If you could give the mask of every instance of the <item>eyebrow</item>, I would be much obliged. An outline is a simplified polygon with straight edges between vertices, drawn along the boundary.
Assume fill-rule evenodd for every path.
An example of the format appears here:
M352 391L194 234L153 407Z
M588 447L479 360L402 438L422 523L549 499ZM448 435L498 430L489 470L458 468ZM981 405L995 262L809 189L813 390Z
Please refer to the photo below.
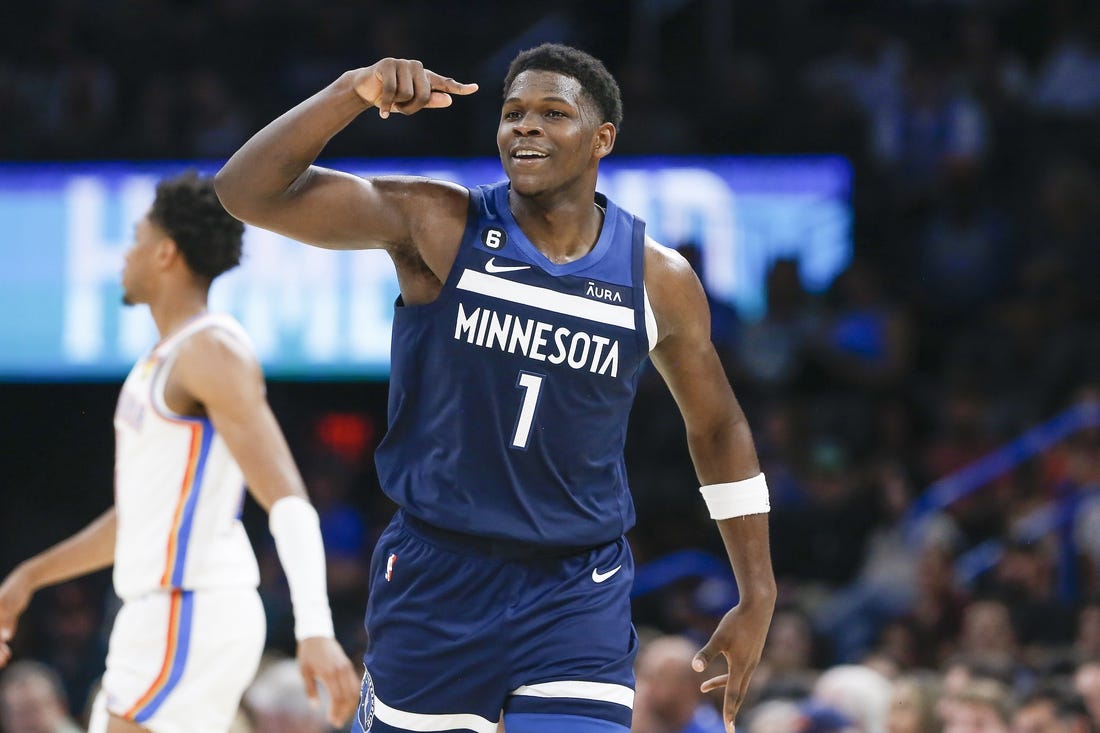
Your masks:
M574 103L562 97L554 95L549 95L541 98L537 101L548 102L565 104L570 106L574 106ZM504 104L513 103L518 103L521 101L519 97L512 96L505 99Z

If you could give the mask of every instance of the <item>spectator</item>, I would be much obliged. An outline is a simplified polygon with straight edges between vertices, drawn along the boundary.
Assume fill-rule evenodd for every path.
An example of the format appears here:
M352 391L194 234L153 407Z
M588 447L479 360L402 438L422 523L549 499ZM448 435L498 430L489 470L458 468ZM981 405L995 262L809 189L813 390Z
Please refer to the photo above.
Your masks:
M1063 698L1057 714L1064 733L1094 733L1098 729L1091 720L1087 709L1081 697L1077 695L1068 695Z
M791 700L785 699L777 699L764 702L751 709L746 716L748 733L795 733L802 715L799 704Z
M1074 691L1081 697L1091 719L1094 730L1100 729L1100 659L1082 663L1074 673L1073 680Z
M1100 15L1094 8L1082 23L1065 28L1046 56L1036 77L1033 101L1037 109L1048 114L1071 116L1085 116L1100 110L1100 50L1095 29L1100 25Z
M1010 607L1003 601L992 597L973 600L964 610L959 640L959 650L976 665L991 670L1002 679L1014 681L1018 670L1018 659L1019 647L1016 633L1012 623Z
M805 361L810 340L819 324L811 299L802 284L798 261L791 259L779 259L768 270L766 282L766 312L760 320L744 325L741 329L736 347L728 357L735 366L735 373L742 374L762 390L775 392L796 386L799 379L804 377Z
M60 678L55 671L43 664L28 660L14 662L0 676L0 727L6 733L80 733L81 729L68 715L66 697Z
M1044 649L1050 650L1069 643L1072 639L1075 611L1058 597L1052 556L1053 548L1041 541L1009 540L993 572L992 582L996 592L1008 602L1015 630L1022 645L1030 648L1029 658L1035 660L1044 655Z
M323 700L319 706L308 699L303 681L296 661L292 659L275 659L262 666L255 680L246 691L243 698L243 703L257 733L327 733L329 729L324 714L328 704ZM322 696L325 688L319 686Z
M936 706L941 694L941 682L938 676L930 673L908 675L893 682L891 701L886 723L886 733L940 733L942 725Z
M976 165L986 157L990 144L985 113L980 103L963 90L952 88L950 81L952 72L943 59L926 56L912 62L907 70L903 94L898 102L877 107L873 123L872 148L876 157L899 187L905 198L927 195L940 181L944 173L951 167Z
M1011 729L1011 733L1063 733L1061 722L1059 718L1064 696L1052 688L1041 688L1026 696L1014 713Z
M946 710L943 733L1010 733L1014 711L1010 693L1007 688L994 680L978 679L967 684L958 692L953 695Z
M761 660L751 683L749 697L756 699L791 698L796 699L808 697L818 676L815 670L819 663L818 644L810 620L805 612L792 605L779 608L775 611Z
M916 240L916 250L913 257L917 275L911 284L918 290L917 299L928 317L941 324L953 319L972 318L1005 290L1015 272L1015 242L1011 239L1012 221L992 201L989 184L980 166L964 166L946 170L939 200L924 222L922 230Z
M885 733L887 716L892 692L890 682L880 673L862 665L839 665L826 670L814 685L812 699L839 711L852 721L855 729L861 733Z
M1080 662L1100 660L1100 597L1095 597L1081 606L1077 614L1076 635L1073 644L1073 648Z
M830 308L819 331L820 339L816 344L816 357L832 382L838 385L849 385L863 389L882 389L894 386L908 371L912 354L912 335L906 315L884 289L882 272L870 260L855 261L833 284L830 294Z
M832 640L840 659L850 661L859 659L889 622L908 616L917 603L919 589L917 578L921 555L926 549L950 549L956 542L957 531L949 518L941 513L933 513L921 519L916 529L911 528L908 513L912 492L908 478L898 465L887 464L868 470L875 494L872 498L878 505L879 519L869 538L863 564L856 579L836 592L822 604L816 615L819 629ZM920 630L914 622L911 627L919 636Z
M802 704L799 710L800 714L795 724L794 733L857 733L858 729L849 717L835 708L811 699Z
M871 116L879 109L896 105L900 101L907 54L904 43L890 35L884 26L859 15L848 22L846 30L846 46L838 55L818 61L808 68L807 81L810 87L819 93L838 92L849 98L864 115Z
M686 638L674 636L660 636L645 643L639 653L636 663L637 684L631 733L723 733L724 725L715 707L704 698L699 688L701 678L691 669L691 662L697 650L695 644Z

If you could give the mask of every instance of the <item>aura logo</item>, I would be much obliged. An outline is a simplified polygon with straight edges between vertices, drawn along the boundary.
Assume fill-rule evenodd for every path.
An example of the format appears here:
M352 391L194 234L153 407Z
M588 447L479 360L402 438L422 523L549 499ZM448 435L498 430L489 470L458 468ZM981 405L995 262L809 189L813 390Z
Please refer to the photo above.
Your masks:
M618 303L622 303L622 295L620 291L604 284L599 284L588 280L585 293L589 297L594 298L609 302Z

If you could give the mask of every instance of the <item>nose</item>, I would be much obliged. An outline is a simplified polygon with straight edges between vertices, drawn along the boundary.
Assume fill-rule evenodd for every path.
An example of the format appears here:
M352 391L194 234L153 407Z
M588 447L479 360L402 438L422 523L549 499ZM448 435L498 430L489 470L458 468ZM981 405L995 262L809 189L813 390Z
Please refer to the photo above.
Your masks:
M514 134L519 137L537 136L542 134L541 127L534 123L536 119L529 113L525 113L521 119L517 120L513 126Z

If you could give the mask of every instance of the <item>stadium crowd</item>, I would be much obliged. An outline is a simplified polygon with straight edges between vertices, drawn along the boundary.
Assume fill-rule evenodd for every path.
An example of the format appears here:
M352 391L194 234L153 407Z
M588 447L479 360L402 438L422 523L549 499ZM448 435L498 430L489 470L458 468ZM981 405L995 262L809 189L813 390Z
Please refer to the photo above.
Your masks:
M1095 733L1100 727L1100 348L1100 4L1086 0L815 0L559 3L546 7L476 0L462 3L277 0L47 0L6 6L0 30L0 160L225 158L265 120L348 69L385 55L420 57L432 68L459 79L499 80L514 49L547 40L574 43L602 57L623 86L625 118L618 154L844 153L854 166L854 258L824 294L805 290L795 261L776 261L768 273L766 316L748 322L718 303L713 335L754 431L772 497L772 545L781 601L739 725L754 733ZM384 429L384 385L356 385L371 396L338 408L311 399L320 390L273 385L273 404L288 433L323 521L337 634L353 657L361 652L366 560L392 509L378 490L370 453ZM16 650L24 662L0 674L0 731L15 733L73 731L103 665L105 621L113 611L104 577L50 590L25 619ZM731 578L689 575L636 598L635 621L645 642L638 660L637 733L722 730L687 662L736 595ZM639 566L689 547L720 554L719 539L696 492L682 427L660 378L646 376L632 417L627 457L639 520L630 538ZM490 155L497 98L489 88L456 113L415 116L396 125L353 126L326 151L335 156ZM260 555L273 661L246 698L242 730L281 731L272 720L302 717L296 730L323 730L282 686L294 683L274 657L293 650L289 597L263 523L246 514ZM927 487L1073 406L1092 417L1091 426L1011 465L952 502L917 502ZM4 547L0 557L14 560L59 538L50 536L37 547Z

